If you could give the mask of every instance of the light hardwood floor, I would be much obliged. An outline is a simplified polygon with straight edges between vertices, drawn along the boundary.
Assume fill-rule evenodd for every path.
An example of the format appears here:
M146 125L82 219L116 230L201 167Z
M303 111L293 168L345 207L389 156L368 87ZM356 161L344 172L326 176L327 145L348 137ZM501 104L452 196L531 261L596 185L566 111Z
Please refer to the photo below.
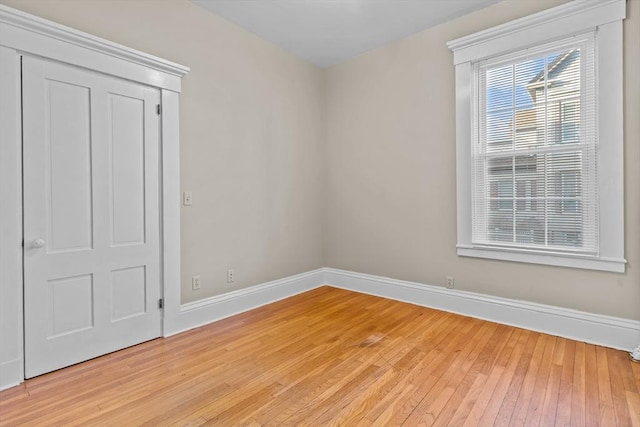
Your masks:
M286 426L367 425L572 426L640 426L640 364L631 362L624 352L348 291L324 287L174 337L156 340L33 379L0 393L0 425L105 425L116 426L149 425Z

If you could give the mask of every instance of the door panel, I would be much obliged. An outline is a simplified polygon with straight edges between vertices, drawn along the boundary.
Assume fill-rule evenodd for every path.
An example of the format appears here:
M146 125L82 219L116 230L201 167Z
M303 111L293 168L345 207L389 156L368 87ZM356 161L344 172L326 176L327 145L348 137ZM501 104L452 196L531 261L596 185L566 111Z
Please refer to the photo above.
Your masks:
M111 152L111 163L110 168L112 180L112 213L113 217L112 238L112 245L144 243L145 220L144 191L145 187L144 176L144 128L139 125L143 123L144 104L141 100L127 97L116 94L109 94L110 113L109 118L109 141Z
M48 304L49 327L47 337L49 339L66 334L82 331L93 327L93 275L87 274L74 277L68 277L60 279L51 280L47 281L48 298L47 306Z
M45 125L46 161L44 167L48 175L47 180L50 188L46 189L47 202L46 219L49 223L47 239L49 252L59 251L91 249L93 237L92 229L91 146L90 123L90 88L47 79L45 85L44 116L46 121ZM73 217L67 215L68 210L74 212Z
M146 281L146 270L145 266L141 266L115 270L111 271L111 299L112 303L111 320L116 321L139 315L143 315L146 311L146 301L145 297Z
M30 57L23 57L23 91L25 326L25 374L28 378L154 338L161 335L161 312L156 303L160 296L159 203L159 118L155 111L160 96L156 89L77 68Z

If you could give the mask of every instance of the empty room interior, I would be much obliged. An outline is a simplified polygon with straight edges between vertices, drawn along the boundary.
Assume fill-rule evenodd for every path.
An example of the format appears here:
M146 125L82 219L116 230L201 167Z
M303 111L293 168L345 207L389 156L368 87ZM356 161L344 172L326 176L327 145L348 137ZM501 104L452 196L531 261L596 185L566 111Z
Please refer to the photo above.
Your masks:
M87 425L128 426L438 425L443 426L640 426L640 0L0 0L0 426Z

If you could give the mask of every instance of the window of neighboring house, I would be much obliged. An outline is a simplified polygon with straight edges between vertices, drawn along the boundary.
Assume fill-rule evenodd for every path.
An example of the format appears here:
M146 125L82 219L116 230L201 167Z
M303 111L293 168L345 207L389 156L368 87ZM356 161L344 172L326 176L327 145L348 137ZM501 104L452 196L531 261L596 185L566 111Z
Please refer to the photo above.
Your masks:
M560 195L559 203L556 204L556 212L560 214L576 214L580 212L581 191L580 178L580 170L564 170L556 172L554 187L552 193Z
M582 3L572 2L511 23L451 42L456 68L458 174L458 255L471 256L624 272L623 242L622 145L622 23L625 11L624 0L588 1Z
M580 113L579 106L579 100L567 100L564 102L560 102L560 143L567 143L578 142L579 138Z

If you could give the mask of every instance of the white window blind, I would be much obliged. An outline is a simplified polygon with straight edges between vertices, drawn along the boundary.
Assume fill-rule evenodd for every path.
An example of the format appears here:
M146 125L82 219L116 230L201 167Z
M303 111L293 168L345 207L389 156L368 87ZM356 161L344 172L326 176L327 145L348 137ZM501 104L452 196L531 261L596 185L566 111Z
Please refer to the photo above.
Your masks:
M595 32L499 57L473 63L472 70L476 86L472 98L473 129L472 150L472 245L519 250L598 255L597 106L596 93Z

